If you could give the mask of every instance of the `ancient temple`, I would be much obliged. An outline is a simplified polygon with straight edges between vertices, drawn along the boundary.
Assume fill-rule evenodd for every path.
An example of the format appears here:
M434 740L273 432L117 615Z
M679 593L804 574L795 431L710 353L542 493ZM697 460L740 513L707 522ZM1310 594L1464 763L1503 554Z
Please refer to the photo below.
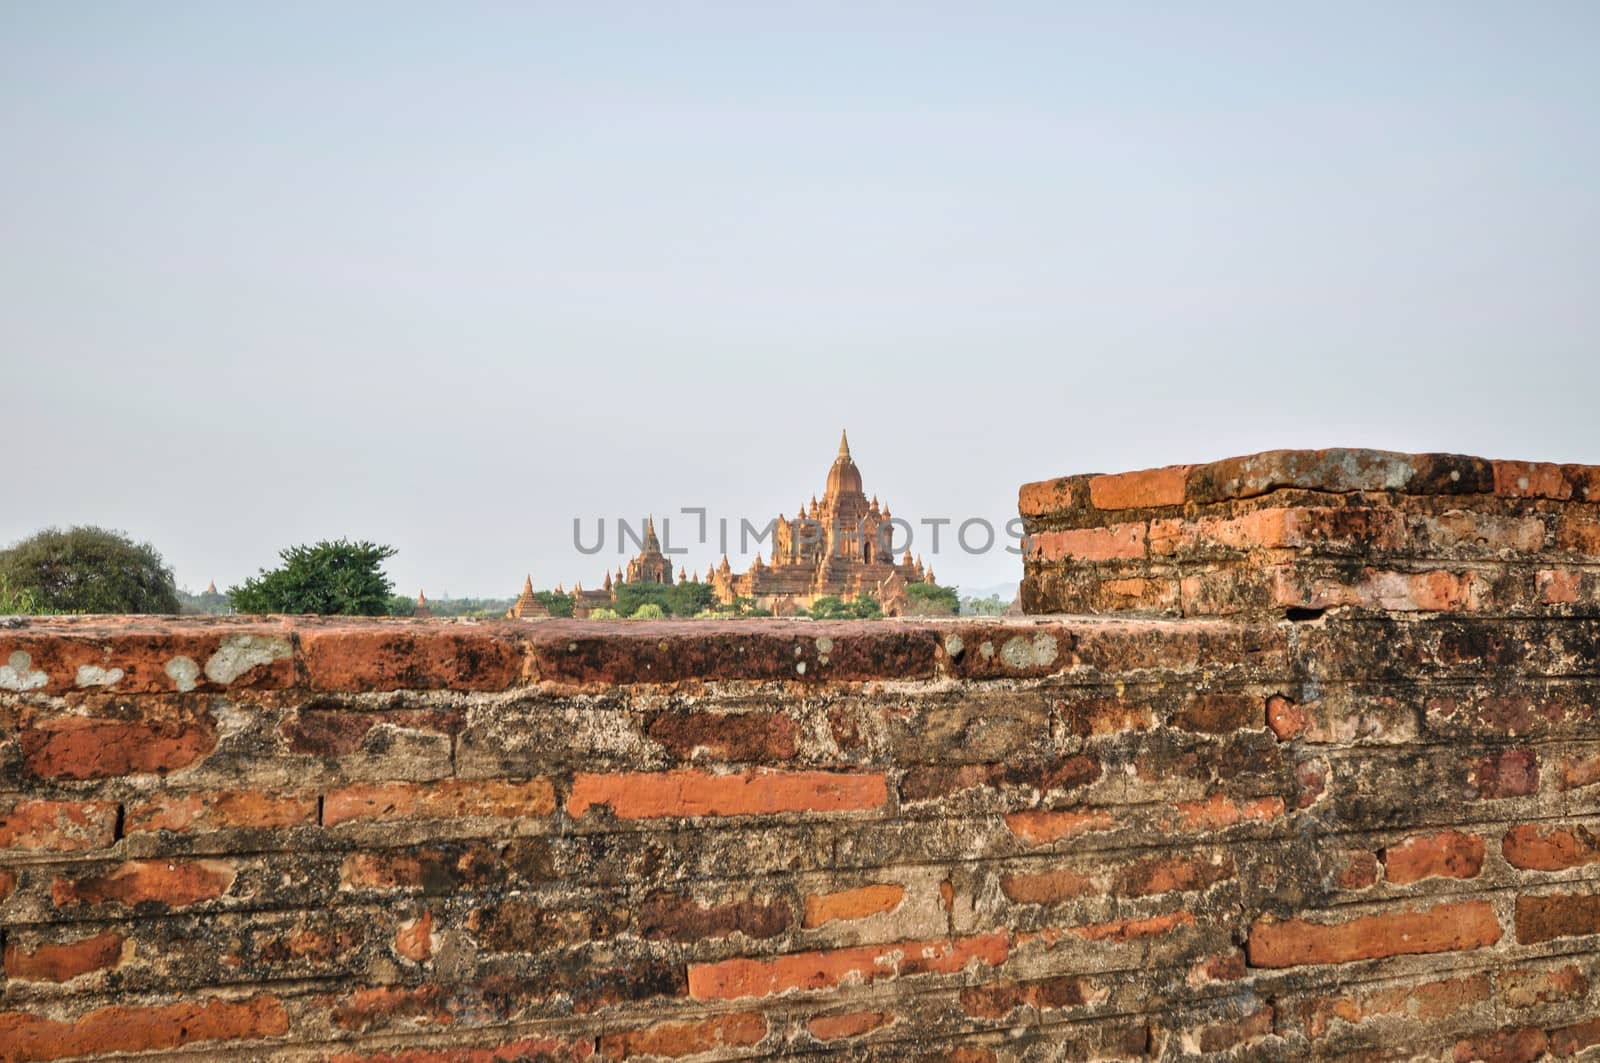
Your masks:
M831 595L848 600L867 594L877 599L886 615L896 615L903 609L908 583L933 581L932 574L908 553L898 563L887 549L892 533L890 508L865 495L862 476L850 453L847 434L842 433L837 455L828 473L823 497L802 504L793 520L780 513L776 520L771 562L764 561L758 552L748 572L735 575L726 557L707 574L718 599L727 605L742 596L780 616L803 611L818 598Z
M652 517L647 519L645 536L640 554L628 563L627 583L650 583L673 584L672 564L663 554Z
M412 615L415 618L432 618L434 615L423 591L419 590L419 592Z
M506 616L510 618L523 619L548 618L550 613L541 601L535 596L530 575L525 581L524 587Z

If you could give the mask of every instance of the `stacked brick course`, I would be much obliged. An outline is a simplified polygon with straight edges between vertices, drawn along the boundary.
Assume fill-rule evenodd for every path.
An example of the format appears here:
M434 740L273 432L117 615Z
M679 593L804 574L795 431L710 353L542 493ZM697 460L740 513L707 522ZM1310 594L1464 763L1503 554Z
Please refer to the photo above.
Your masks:
M1386 553L1315 539L1167 561L1104 561L1103 580L1174 579L1227 572L1226 617L1063 616L952 622L516 623L47 619L0 627L0 1060L57 1059L119 1053L367 1061L820 1057L965 1061L1326 1057L1526 1060L1600 1053L1600 621L1586 609L1592 554L1559 545L1589 502L1476 493L1457 510L1545 528L1544 548L1434 555L1417 545ZM1454 522L1436 496L1359 484L1275 489L1230 503L1196 502L1192 469L1102 486L1092 514L1069 481L1023 491L1041 532L1095 531L1166 519L1193 526L1278 509L1361 509ZM1331 556L1349 588L1376 572L1464 571L1470 588L1456 609L1358 599L1328 608L1261 594L1253 566L1315 575ZM1035 605L1068 587L1105 607L1060 559L1033 557L1024 590ZM1577 572L1575 601L1473 596L1471 588L1538 587L1540 569Z

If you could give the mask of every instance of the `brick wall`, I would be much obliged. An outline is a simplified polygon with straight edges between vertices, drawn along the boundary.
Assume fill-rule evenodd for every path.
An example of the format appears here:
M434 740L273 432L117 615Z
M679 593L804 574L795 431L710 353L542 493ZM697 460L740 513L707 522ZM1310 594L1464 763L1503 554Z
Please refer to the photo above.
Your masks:
M1255 542L1105 562L1104 579L1184 580L1209 572L1239 588L1225 617L1056 616L987 621L845 623L37 620L0 628L0 920L4 972L0 1059L37 1059L180 1050L200 1056L391 1061L787 1057L816 1053L871 1059L1004 1060L1357 1057L1520 1060L1600 1053L1600 673L1585 558L1560 546L1589 503L1480 492L1455 507L1488 528L1534 519L1547 539L1433 548L1416 529L1461 520L1426 492L1296 486L1201 503L1189 470L1130 478L1081 502L1077 479L1046 486L1029 519L1062 534L1130 524L1177 521L1177 539L1230 541L1224 523L1282 509L1402 512L1397 548L1304 536L1310 517L1283 516L1301 545ZM1293 614L1253 566L1315 576L1330 556L1345 589L1437 571L1464 572L1470 590L1452 609L1376 598ZM1072 567L1040 554L1026 562L1032 602L1071 585ZM1544 571L1577 573L1573 600L1512 599Z

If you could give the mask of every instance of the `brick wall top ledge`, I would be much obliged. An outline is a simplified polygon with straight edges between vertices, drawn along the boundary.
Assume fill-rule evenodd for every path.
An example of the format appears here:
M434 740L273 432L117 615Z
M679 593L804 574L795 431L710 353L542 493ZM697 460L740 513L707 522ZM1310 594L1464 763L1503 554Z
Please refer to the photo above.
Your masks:
M1025 484L1019 492L1019 508L1023 517L1040 517L1069 508L1113 511L1213 503L1259 496L1281 488L1336 493L1388 491L1414 495L1492 495L1600 502L1600 466L1499 460L1444 453L1409 454L1382 450L1332 448L1317 450L1274 450L1197 465L1179 465L1112 475L1084 474Z
M1184 621L1078 617L817 622L786 620L617 622L551 620L530 622L386 619L125 617L13 618L0 623L0 694L138 694L300 689L329 692L416 690L502 691L527 685L593 691L628 684L677 684L710 681L783 681L802 684L947 679L1022 679L1078 671L1190 670L1215 667L1280 669L1286 654L1285 633L1273 627L1216 620Z

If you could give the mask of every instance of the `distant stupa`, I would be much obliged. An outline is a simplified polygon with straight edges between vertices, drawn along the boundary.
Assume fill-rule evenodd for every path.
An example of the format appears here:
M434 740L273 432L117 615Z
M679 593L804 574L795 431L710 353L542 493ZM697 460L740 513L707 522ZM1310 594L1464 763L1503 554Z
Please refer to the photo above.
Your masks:
M521 593L508 613L508 617L521 619L546 618L550 615L547 608L535 597L531 582L531 574L526 579Z
M414 618L433 618L433 614L431 609L423 592L419 590L419 592L414 610L412 614Z

